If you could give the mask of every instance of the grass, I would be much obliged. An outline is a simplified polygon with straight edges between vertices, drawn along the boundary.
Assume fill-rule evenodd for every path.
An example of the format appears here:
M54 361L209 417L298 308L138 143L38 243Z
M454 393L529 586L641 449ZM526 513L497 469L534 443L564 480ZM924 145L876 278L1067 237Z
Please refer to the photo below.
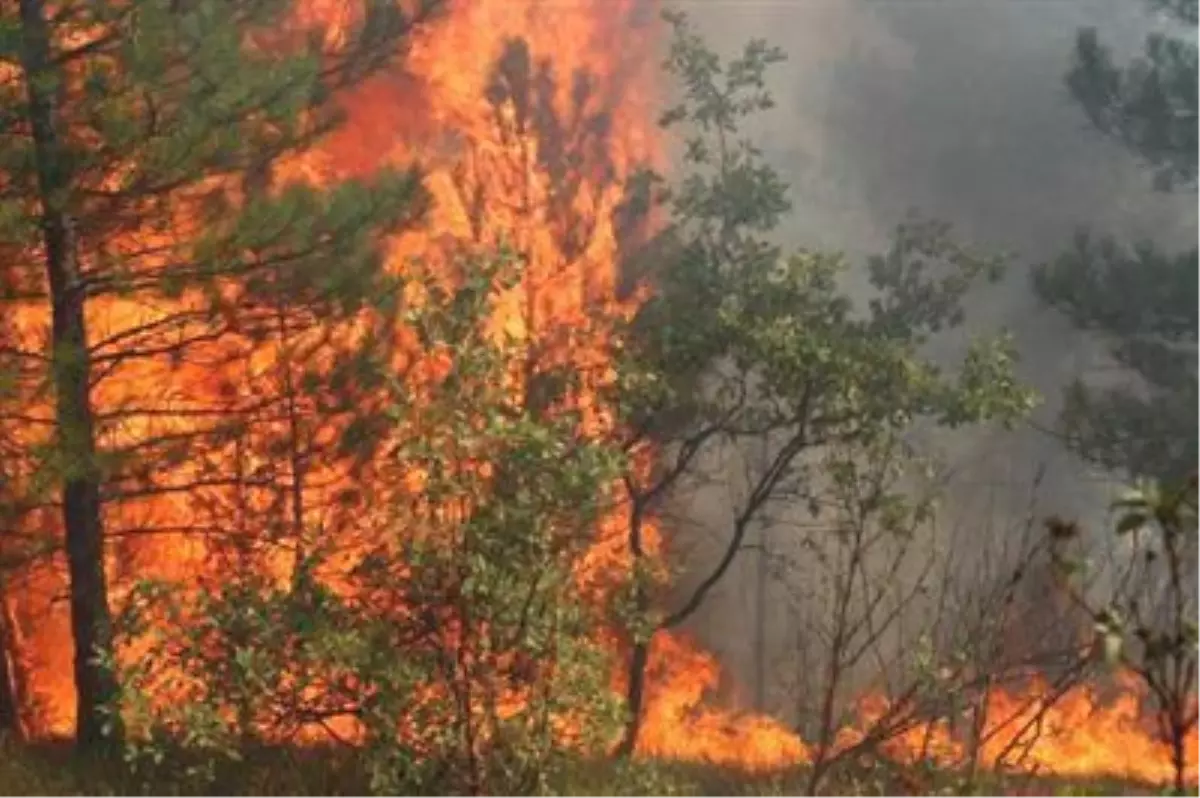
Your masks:
M218 774L213 784L187 783L182 762L166 762L149 779L131 775L120 762L76 758L67 744L24 744L0 737L0 795L366 795L369 780L352 755L278 748L258 750ZM579 762L553 791L566 795L803 795L809 773L802 768L780 773L755 775L712 765L671 762ZM843 795L1159 795L1157 787L1108 779L1057 779L1045 777L987 775L968 786L956 772L901 767L865 757L832 773L822 792ZM408 794L429 793L428 787Z

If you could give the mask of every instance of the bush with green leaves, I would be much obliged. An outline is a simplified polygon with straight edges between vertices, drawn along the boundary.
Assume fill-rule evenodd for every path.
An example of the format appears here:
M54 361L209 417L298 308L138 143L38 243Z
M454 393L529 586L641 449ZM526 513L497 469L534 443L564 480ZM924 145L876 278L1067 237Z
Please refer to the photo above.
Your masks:
M403 485L405 475L420 474L416 491L396 491L388 505L388 536L343 547L314 535L308 555L282 585L265 574L221 574L221 582L182 604L171 590L142 590L119 625L134 637L153 641L139 663L125 668L122 706L131 731L128 752L135 765L163 761L170 747L196 758L194 777L205 779L255 745L296 742L305 731L357 747L375 792L431 791L533 793L550 790L562 767L582 756L603 754L619 725L619 706L609 687L613 664L596 634L607 622L604 606L584 599L575 568L594 539L596 519L612 505L610 487L620 468L620 452L585 435L571 401L572 375L563 375L557 410L533 415L511 383L525 345L486 328L495 294L519 280L520 265L500 257L493 262L469 261L453 290L431 277L424 281L424 300L409 307L404 320L422 354L449 354L437 376L419 386L395 379L388 461L379 468Z

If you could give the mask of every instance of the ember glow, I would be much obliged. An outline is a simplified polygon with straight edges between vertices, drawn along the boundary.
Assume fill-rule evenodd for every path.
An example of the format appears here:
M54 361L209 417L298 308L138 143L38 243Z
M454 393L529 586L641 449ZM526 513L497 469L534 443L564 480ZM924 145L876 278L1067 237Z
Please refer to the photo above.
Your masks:
M317 151L284 166L277 177L317 181L368 175L382 166L420 162L433 203L425 226L390 243L390 266L400 276L415 260L439 268L452 253L510 246L529 263L528 279L504 301L495 323L536 342L543 357L572 365L597 382L611 377L605 358L612 321L634 311L640 295L619 292L618 269L623 253L645 231L624 229L618 221L624 181L641 165L665 167L665 143L657 123L659 10L654 0L452 0L447 11L419 33L411 52L395 68L342 98L348 122ZM654 640L640 754L766 771L809 762L813 749L784 724L767 716L730 712L707 702L721 675L716 660L687 641L661 633ZM1022 765L1064 775L1109 775L1165 782L1171 775L1170 752L1149 732L1132 687L1108 704L1086 691L1070 694L1045 716L1043 737L1027 753ZM9 585L4 608L13 632L26 730L32 736L68 734L74 725L70 638L61 562L32 567ZM266 515L272 496L198 490L186 495L168 493L108 508L113 596L118 601L135 575L220 577L203 569L214 544L204 534L136 535L138 529L187 527L199 514L234 513L239 501ZM216 351L193 359L183 366L151 360L116 366L94 396L101 415L150 400L175 410L219 401L247 404L255 395L255 384L280 379L278 346ZM596 544L580 565L581 577L602 586L605 573L630 568L625 529L619 514L600 523ZM91 332L96 342L188 308L185 296L173 308L114 302L92 308ZM948 764L963 760L962 744L936 723L891 741L890 752L901 760L924 753ZM112 447L169 431L143 416L108 425L105 444ZM341 475L312 463L305 477L317 508L343 484ZM300 16L327 22L334 40L345 4L331 0L308 0ZM249 475L262 465L262 451L212 451L227 467ZM287 344L317 363L328 355L329 341L300 333ZM32 313L17 319L25 344L35 348L45 333L44 318ZM1025 697L996 692L990 699L991 717L1010 717ZM586 423L595 435L615 423L606 408L591 402ZM995 764L1012 741L999 732L983 751L984 764ZM258 553L241 564L286 574L288 563ZM426 360L412 373L437 372L440 353L420 353ZM402 479L407 492L420 494L423 475L411 472ZM337 518L313 512L312 522L337 529ZM862 702L865 720L878 710L878 699ZM153 230L130 238L145 249ZM859 733L850 727L839 739L851 745ZM360 332L346 328L333 337L344 341ZM371 526L360 518L352 525L360 531ZM45 418L49 408L32 407Z

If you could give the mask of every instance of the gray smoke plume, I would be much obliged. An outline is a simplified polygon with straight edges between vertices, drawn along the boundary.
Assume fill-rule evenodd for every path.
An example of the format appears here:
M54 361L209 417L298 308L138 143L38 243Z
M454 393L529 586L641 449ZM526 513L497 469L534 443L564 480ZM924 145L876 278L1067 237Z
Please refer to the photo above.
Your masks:
M1021 375L1046 398L1035 417L1044 426L1053 425L1060 388L1070 379L1104 363L1101 349L1040 305L1029 289L1029 268L1065 249L1079 225L1128 239L1147 238L1172 247L1196 240L1195 197L1155 194L1149 177L1130 153L1096 135L1062 83L1078 28L1092 25L1120 51L1135 52L1156 20L1141 3L1110 0L795 0L775 2L695 0L682 5L717 49L730 55L752 37L762 37L788 52L788 62L775 70L771 87L778 104L750 132L791 185L795 211L782 232L785 245L841 250L857 259L885 248L889 232L909 209L952 223L961 238L987 250L1011 253L1008 279L974 298L967 320L973 330L1009 329L1022 351ZM1030 491L1038 480L1036 513L1058 513L1099 527L1113 485L1087 470L1051 438L1029 429L954 437L942 443L943 454L955 465L948 525L973 525L982 549L1030 510ZM752 686L755 676L751 623L757 604L755 557L746 555L711 598L694 631L718 652L738 683ZM795 634L783 617L770 618L771 649L787 661ZM712 497L700 504L700 515L719 514ZM774 590L767 604L780 616L781 592ZM781 697L767 703L782 712L794 697Z

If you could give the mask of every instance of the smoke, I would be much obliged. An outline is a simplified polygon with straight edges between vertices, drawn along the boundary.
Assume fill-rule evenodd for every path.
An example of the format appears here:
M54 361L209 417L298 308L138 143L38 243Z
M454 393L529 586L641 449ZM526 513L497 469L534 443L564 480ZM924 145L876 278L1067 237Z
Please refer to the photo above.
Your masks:
M1046 398L1035 418L1045 426L1053 424L1060 389L1068 380L1104 364L1103 350L1039 304L1029 289L1029 268L1063 250L1080 225L1128 239L1147 238L1175 247L1196 239L1195 197L1155 194L1149 176L1130 153L1096 134L1068 95L1062 80L1079 27L1093 26L1120 51L1134 52L1156 20L1142 4L1069 0L1017 2L1010 0L801 0L766 2L687 2L684 7L718 51L730 55L752 37L762 37L788 52L788 62L775 70L771 88L778 105L749 131L792 187L794 213L780 233L785 245L841 250L856 259L885 248L888 234L909 209L952 223L961 238L988 251L1010 253L1010 272L1004 283L980 293L969 306L968 333L1005 328L1016 336L1022 359L1020 374ZM1013 432L989 431L937 441L957 473L950 494L948 526L974 525L982 548L1031 511L1030 496L1036 474L1042 474L1033 513L1058 513L1100 527L1112 485L1084 468L1050 438L1029 428ZM756 565L748 555L712 597L695 631L719 652L739 683L752 683L755 670L750 631L756 610ZM796 632L783 617L781 591L769 597L771 648L786 659ZM691 515L720 517L710 496Z

